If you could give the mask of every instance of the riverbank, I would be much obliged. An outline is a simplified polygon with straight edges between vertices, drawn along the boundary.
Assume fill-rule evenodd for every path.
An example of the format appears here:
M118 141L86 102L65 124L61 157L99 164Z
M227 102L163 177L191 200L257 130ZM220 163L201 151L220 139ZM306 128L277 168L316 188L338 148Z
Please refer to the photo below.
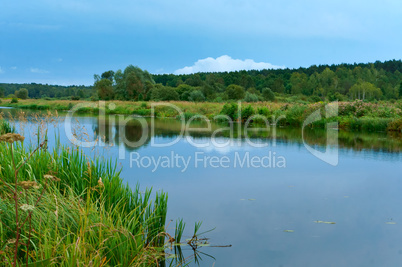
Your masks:
M309 125L308 127L325 128L328 123L333 122L338 122L338 128L347 131L361 131L368 132L389 131L402 132L402 101L382 101L376 102L350 101L338 102L338 108L337 112L328 118L325 109L328 104L324 102L310 103L259 102L251 103L225 103L173 101L169 102L145 102L115 101L103 102L104 106L101 102L81 101L57 100L39 100L29 99L27 100L19 100L17 104L4 99L0 106L36 110L49 110L66 111L70 110L78 104L85 105L75 112L83 114L98 114L101 108L105 114L138 115L148 117L153 115L162 118L177 118L181 114L187 119L197 116L204 116L208 119L213 120L223 120L217 115L224 115L228 116L235 121L246 121L251 118L251 121L255 123L262 122L261 117L267 118L270 123L276 123L283 126L288 125L297 127L301 127L308 117L319 109L322 118Z

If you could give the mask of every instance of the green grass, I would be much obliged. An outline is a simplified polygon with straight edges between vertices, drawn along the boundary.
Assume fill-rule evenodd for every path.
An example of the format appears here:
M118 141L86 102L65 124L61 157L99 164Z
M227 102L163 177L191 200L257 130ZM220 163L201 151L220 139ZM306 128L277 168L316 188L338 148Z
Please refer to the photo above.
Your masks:
M24 204L34 205L35 200L43 193L42 197L32 214L31 227L26 224L22 229L21 242L25 243L30 240L28 259L30 263L43 261L43 266L142 266L155 265L163 259L163 248L165 241L165 225L167 206L167 195L160 191L151 200L151 189L141 193L138 187L132 189L121 180L120 172L112 161L99 159L89 160L82 151L58 145L51 151L42 149L32 155L25 165L21 165L18 181L34 181L41 185L39 189L23 189L17 185L20 192L20 206ZM13 256L13 241L15 234L13 230L16 226L15 214L10 187L13 188L14 172L11 153L11 144L0 142L1 165L0 169L2 178L0 196L0 262L11 264ZM13 143L14 159L17 165L32 152L31 148L24 148L22 144ZM27 244L20 246L18 250L18 264L22 266L26 261ZM58 182L43 178L48 173L60 178ZM20 216L27 217L29 212L20 211Z
M8 121L5 120L0 118L0 135L6 134L9 133L14 133L15 131L15 127L11 125Z

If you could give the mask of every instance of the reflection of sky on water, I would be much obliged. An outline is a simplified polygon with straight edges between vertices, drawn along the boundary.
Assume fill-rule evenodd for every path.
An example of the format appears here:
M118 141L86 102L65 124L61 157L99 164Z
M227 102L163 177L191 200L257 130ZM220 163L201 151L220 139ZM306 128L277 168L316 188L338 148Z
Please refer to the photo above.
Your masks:
M402 201L401 193L402 183L402 154L366 149L341 148L338 167L333 167L319 160L309 153L300 142L282 139L277 141L276 145L263 148L255 148L243 141L236 141L228 148L197 148L189 144L188 140L181 138L174 146L157 148L152 146L150 142L163 143L171 142L176 137L160 135L152 137L146 145L130 151L120 143L106 149L97 148L99 155L115 159L118 155L119 147L123 150L126 160L118 160L119 165L123 166L122 177L133 187L139 182L142 188L152 187L156 190L163 190L169 193L168 220L182 217L187 224L186 235L191 235L194 221L203 221L202 231L217 227L213 232L207 234L212 244L221 245L232 244L232 248L204 248L201 250L212 255L217 259L215 266L396 266L402 263ZM210 157L215 156L219 157L226 156L233 160L236 153L243 155L247 152L252 156L264 157L271 151L286 158L286 168L195 168L193 164L183 173L180 168L160 168L153 172L151 168L130 167L130 153L134 152L144 156L170 156L172 152L184 157L194 157L195 152L201 152ZM81 126L85 126L91 138L98 127L96 118L84 117L78 119ZM51 126L48 131L50 146L54 145L54 130ZM211 266L214 261L204 256L201 266ZM67 143L64 131L60 131L61 143ZM336 222L336 224L316 224L316 220ZM194 142L204 142L209 139L204 137ZM94 155L94 151L86 148L86 153ZM268 139L255 139L256 142L264 142ZM219 141L226 142L227 138L220 137ZM283 230L295 230L291 234ZM24 125L26 132L30 127ZM116 141L112 135L109 140ZM385 224L391 221L397 224ZM169 227L173 229L174 222ZM30 136L34 142L35 137Z

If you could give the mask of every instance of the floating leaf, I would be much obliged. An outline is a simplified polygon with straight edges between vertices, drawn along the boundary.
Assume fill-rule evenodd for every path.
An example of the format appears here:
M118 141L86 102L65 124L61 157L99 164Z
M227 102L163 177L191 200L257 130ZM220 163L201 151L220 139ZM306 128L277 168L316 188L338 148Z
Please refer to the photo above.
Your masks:
M240 199L241 201L245 201L247 199Z
M329 224L337 224L335 222L323 221L313 221L316 223Z
M247 199L250 201L255 201L257 199Z
M386 224L392 225L396 224L396 222L386 222Z
M293 230L284 230L284 232L293 233L295 231Z

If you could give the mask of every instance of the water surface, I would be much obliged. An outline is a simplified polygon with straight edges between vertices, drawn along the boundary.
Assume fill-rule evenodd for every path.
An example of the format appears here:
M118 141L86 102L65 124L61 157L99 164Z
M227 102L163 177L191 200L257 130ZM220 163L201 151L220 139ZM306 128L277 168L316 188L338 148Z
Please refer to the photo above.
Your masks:
M212 255L215 259L202 255L201 266L280 266L400 266L402 262L402 153L402 142L399 136L390 136L384 133L363 134L339 132L339 162L337 166L331 166L312 155L303 144L300 129L277 128L277 139L272 139L272 132L257 131L250 140L256 143L270 145L266 147L257 148L249 144L238 131L233 132L235 138L229 147L218 148L211 145L201 148L193 146L190 142L207 143L210 139L210 132L192 132L190 141L183 136L179 138L180 124L175 120L156 120L154 134L148 134L144 145L134 148L125 145L120 139L123 130L129 140L138 141L141 136L141 127L135 123L123 127L108 119L84 116L75 118L74 127L88 133L88 141L99 135L105 148L87 149L87 154L115 158L121 166L123 179L133 187L138 183L143 187L150 187L168 192L168 220L183 218L187 225L186 236L191 236L194 221L203 221L202 230L216 229L206 235L212 245L233 245L229 248L204 247L200 251ZM37 126L48 127L48 133L50 137L59 132L62 143L69 144L65 134L63 122L56 123L53 116L31 117L28 121L14 116L18 131L23 131L34 143ZM184 172L181 165L154 168L152 164L147 167L130 164L130 158L172 158L172 154L191 160ZM287 166L258 167L234 165L237 159L246 157L284 158ZM321 130L308 130L305 137L306 143L324 152L326 133ZM202 161L195 165L195 156L206 157L229 158L229 167L215 167L208 163L205 168ZM229 133L223 131L216 139L222 143L229 140ZM175 140L177 144L167 147L155 147L153 143L164 144ZM314 221L334 222L335 224L318 223ZM204 127L202 123L194 123L195 127ZM213 124L213 130L222 126ZM174 221L169 227L173 229Z

